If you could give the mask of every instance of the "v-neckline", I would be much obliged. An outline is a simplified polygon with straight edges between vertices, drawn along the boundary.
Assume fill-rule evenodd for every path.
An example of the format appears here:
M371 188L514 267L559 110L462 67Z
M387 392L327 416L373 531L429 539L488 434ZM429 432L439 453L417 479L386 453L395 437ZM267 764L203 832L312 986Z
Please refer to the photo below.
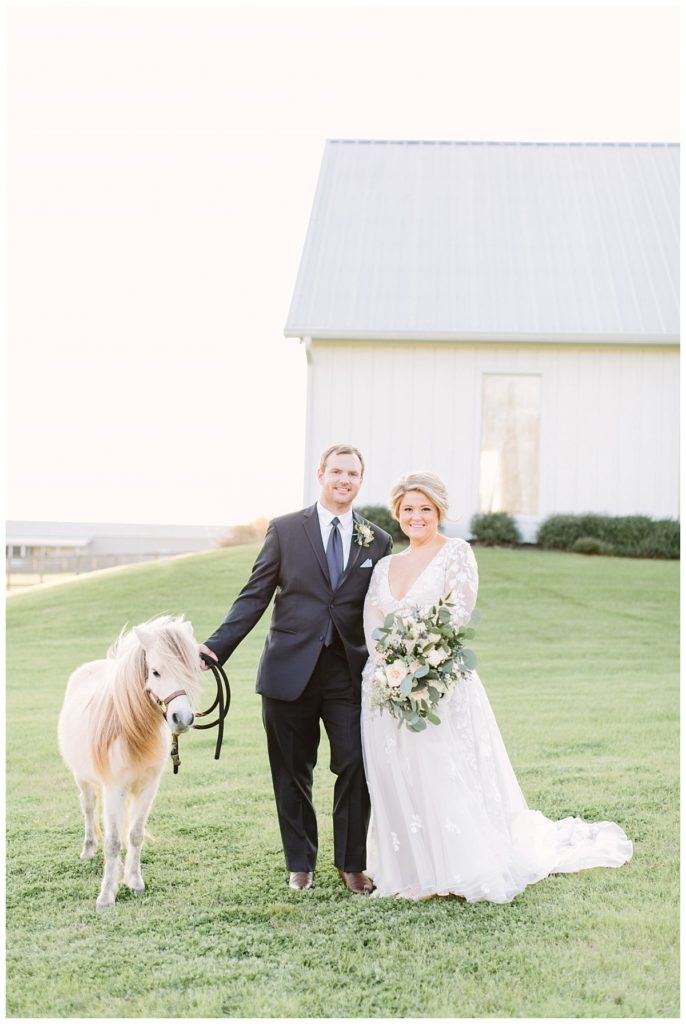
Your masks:
M391 562L393 555L389 556L386 579L388 591L392 599L396 602L401 602L405 600L425 573L434 562L449 543L449 539L447 537L445 542L440 546L435 554L426 564L420 572L415 578L410 586L402 597L396 597L391 588L390 579L390 570Z

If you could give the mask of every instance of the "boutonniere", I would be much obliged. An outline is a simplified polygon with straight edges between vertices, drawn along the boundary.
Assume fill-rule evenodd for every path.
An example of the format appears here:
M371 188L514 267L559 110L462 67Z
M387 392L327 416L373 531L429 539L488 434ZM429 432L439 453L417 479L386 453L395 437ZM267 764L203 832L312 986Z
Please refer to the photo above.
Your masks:
M354 528L354 540L361 547L366 548L371 545L375 538L374 532L369 525L356 521Z

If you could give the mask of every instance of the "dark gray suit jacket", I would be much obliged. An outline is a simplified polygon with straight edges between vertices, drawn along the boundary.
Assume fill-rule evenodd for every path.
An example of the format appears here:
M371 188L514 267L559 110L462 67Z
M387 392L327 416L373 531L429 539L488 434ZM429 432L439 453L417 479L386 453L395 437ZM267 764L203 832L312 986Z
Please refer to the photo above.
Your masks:
M256 688L258 693L281 700L294 701L303 692L318 661L330 614L342 641L354 686L359 689L363 667L368 656L363 633L363 605L373 567L380 558L391 553L392 539L388 533L354 513L354 521L371 527L375 536L368 548L358 544L353 536L348 563L335 591L331 587L316 505L275 519L269 525L263 547L258 556L249 579L232 605L224 621L206 643L223 664L258 621L276 592L273 614L258 670Z

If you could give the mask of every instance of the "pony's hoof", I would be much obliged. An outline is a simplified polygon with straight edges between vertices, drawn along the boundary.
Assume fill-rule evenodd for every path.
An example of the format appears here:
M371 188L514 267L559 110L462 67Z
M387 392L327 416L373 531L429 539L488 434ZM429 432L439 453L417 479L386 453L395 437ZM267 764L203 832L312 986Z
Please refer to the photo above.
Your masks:
M99 896L96 902L96 911L102 911L110 908L114 906L115 900L113 896Z
M90 859L95 855L97 848L96 843L90 844L85 844L80 854L80 860L86 860Z
M145 885L142 879L132 879L125 882L128 888L136 895L140 895L144 893L145 889Z

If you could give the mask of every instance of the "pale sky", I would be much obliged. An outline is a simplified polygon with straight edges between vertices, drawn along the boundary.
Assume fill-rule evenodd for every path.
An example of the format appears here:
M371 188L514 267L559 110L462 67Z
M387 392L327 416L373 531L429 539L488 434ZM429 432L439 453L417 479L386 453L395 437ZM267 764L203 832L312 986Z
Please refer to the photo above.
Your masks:
M679 8L610 6L319 6L17 7L8 10L8 519L232 524L296 509L303 504L306 361L301 344L282 337L326 138L566 141L679 141Z

